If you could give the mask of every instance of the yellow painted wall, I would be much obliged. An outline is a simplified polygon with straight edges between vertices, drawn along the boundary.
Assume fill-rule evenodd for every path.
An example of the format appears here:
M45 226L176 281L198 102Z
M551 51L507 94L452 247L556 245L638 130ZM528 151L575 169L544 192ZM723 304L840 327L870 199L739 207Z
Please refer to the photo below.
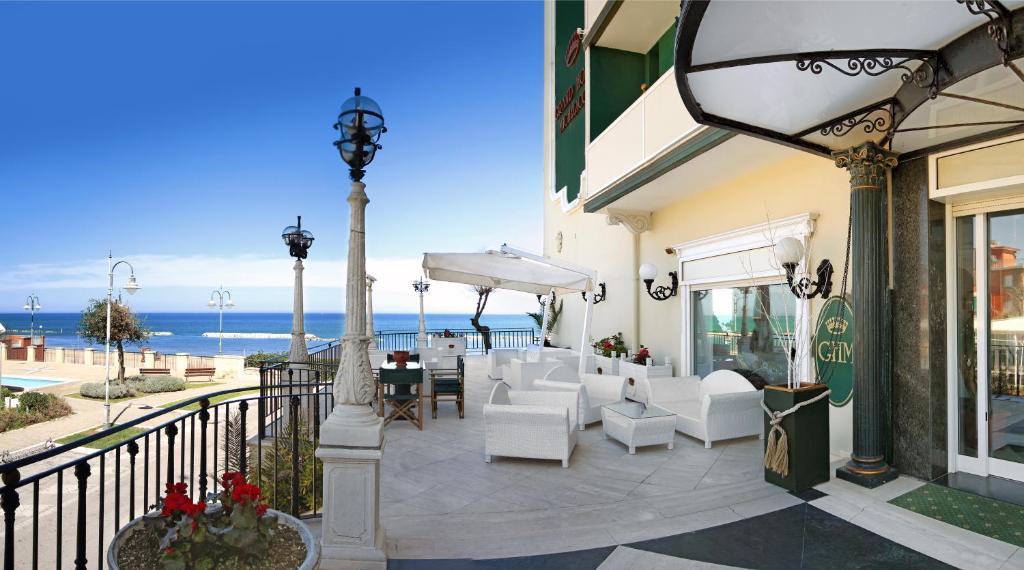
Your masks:
M676 254L666 254L665 248L680 243L789 216L810 212L818 214L811 246L812 268L823 258L831 259L836 269L834 293L838 295L841 284L849 208L849 175L827 159L801 154L774 164L674 203L652 213L652 229L639 236L639 263L652 262L659 268L659 283L668 285L667 272L679 269ZM623 226L608 226L604 214L584 214L581 208L565 214L556 201L545 199L544 254L598 270L600 280L607 282L608 299L594 308L593 337L598 338L622 331L629 346L638 341L648 347L659 364L667 354L679 373L681 330L681 297L657 303L647 295L637 277L632 234ZM580 348L584 303L579 294L565 299L565 309L555 332L556 344ZM852 446L852 403L842 408L831 408L832 453L848 453ZM634 331L636 286L640 286L639 309L639 339ZM813 327L822 301L818 299L811 302L811 322ZM556 235L560 230L563 235L561 252L557 252Z

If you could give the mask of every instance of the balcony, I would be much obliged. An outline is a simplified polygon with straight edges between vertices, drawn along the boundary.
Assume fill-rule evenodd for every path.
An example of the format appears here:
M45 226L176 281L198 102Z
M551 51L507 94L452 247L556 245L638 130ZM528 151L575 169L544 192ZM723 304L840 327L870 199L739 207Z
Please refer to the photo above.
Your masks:
M623 181L640 172L658 158L666 154L697 133L708 129L693 120L683 104L674 80L674 70L670 70L664 74L587 146L586 153L587 177L584 189L584 198L589 201Z

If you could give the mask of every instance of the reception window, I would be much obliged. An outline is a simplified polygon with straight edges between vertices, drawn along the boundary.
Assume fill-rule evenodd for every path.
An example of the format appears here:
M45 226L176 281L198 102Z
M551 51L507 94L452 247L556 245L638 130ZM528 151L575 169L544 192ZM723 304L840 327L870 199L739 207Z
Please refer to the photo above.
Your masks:
M702 377L716 370L734 370L750 378L760 377L769 384L784 384L787 378L787 346L796 325L796 298L784 284L768 284L704 289L691 291L693 339L693 372Z

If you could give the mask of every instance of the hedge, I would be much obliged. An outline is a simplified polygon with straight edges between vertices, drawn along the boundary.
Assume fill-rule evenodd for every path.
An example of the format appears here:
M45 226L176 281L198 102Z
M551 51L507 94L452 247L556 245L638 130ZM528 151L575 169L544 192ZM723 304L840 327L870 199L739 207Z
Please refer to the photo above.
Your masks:
M100 381L95 383L83 383L80 387L80 395L87 398L98 399L105 399L105 384ZM114 381L110 381L110 398L114 399L134 396L135 392L127 384Z
M181 378L172 376L162 375L163 376L144 376L136 377L131 384L132 389L145 393L160 393L167 392L182 391L186 389L185 381Z

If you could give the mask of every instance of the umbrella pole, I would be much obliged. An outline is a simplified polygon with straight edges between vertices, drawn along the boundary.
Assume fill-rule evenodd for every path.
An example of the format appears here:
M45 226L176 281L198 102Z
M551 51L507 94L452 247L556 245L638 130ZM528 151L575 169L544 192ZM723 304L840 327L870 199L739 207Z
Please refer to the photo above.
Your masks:
M580 347L580 360L578 368L578 373L581 377L586 371L588 362L586 348L590 341L592 326L592 319L594 300L594 292L592 291L586 297L586 306L582 330L582 335Z
M553 302L554 294L554 290L553 288L548 292L547 297L544 307L541 330L540 333L540 347L543 348L545 343L550 315L551 306Z

